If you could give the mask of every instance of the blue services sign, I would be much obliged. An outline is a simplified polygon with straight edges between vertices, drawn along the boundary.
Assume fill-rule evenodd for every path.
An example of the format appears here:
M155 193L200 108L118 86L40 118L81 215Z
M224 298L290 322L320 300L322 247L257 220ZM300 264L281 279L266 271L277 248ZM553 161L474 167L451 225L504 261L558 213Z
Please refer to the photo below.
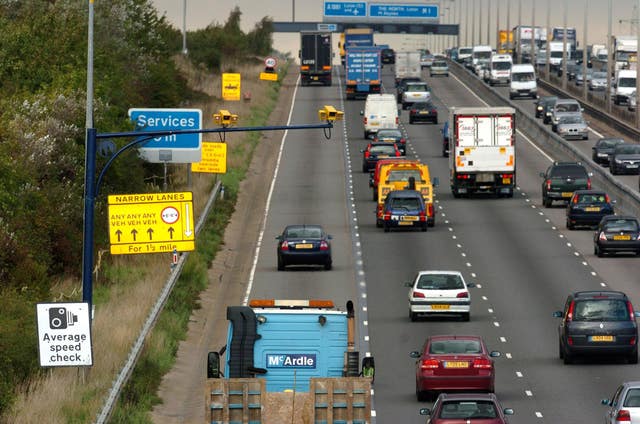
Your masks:
M324 17L366 17L367 12L366 8L367 2L347 2L325 1L324 4Z
M426 18L437 19L439 15L439 9L438 5L434 4L429 5L425 4L395 4L371 3L369 6L369 17L374 18L397 18L424 19Z
M142 157L149 162L160 163L189 163L201 161L201 155L202 133L194 133L193 134L167 135L155 137L142 144L139 150ZM169 109L159 108L151 109L133 108L128 111L130 119L136 123L136 131L144 132L149 131L180 130L193 130L202 129L202 111L198 109Z
M316 369L316 354L266 354L266 364L267 368L301 368Z

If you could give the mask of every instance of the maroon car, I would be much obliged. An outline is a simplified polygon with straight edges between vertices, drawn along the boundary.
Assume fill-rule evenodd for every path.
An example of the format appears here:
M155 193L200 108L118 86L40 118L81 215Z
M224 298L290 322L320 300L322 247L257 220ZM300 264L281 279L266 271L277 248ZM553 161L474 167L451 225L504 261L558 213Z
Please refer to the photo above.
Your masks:
M425 401L433 394L441 392L460 391L475 391L494 392L495 371L492 357L501 356L498 351L488 351L482 338L478 336L437 335L428 337L425 342L421 351L410 352L410 356L417 359L416 364L416 394L418 401Z
M426 424L455 424L466 423L489 424L508 424L507 415L513 415L514 411L509 408L502 408L497 398L493 393L483 394L472 394L468 393L458 394L443 394L439 396L434 404L432 409L424 408L420 409L420 415L425 415L429 416Z

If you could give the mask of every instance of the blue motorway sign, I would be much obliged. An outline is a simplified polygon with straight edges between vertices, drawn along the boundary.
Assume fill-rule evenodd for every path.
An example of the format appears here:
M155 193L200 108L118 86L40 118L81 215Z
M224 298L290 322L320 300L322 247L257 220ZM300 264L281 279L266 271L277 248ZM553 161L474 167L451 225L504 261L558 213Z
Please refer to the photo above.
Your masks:
M201 161L201 151L202 133L169 135L155 137L147 142L142 144L139 150L142 157L149 162L160 163L188 163ZM176 130L189 130L202 129L202 111L198 109L172 109L158 108L152 109L133 108L128 111L130 119L135 122L135 130L140 132L151 131Z
M369 18L409 18L424 19L426 18L437 19L439 15L439 8L437 4L394 4L372 3L369 6Z
M324 5L324 17L366 17L367 13L366 7L367 3L365 2L349 2L327 1L325 0Z

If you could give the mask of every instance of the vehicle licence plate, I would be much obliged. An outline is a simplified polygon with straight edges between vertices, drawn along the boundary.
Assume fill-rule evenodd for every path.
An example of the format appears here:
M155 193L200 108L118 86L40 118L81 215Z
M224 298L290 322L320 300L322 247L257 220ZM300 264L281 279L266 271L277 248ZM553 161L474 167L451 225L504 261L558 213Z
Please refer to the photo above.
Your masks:
M312 78L312 79L317 81L319 79L317 78L319 77L315 76L313 77Z
M613 238L613 240L629 240L631 239L630 235L614 235Z
M589 337L589 340L593 342L613 342L614 340L614 336L612 335L595 335Z
M447 368L468 368L470 364L466 361L445 361L444 363L444 367Z
M416 216L400 216L400 220L403 221L417 221L418 219L418 217Z
M431 307L432 310L448 310L450 307L450 305L446 304L432 304Z
M419 114L422 115L428 115L429 113L429 111L420 111Z
M298 244L296 245L296 249L309 249L313 248L313 244L307 243L309 244Z
M411 97L417 97L415 98L420 97L421 97L421 94L415 93L411 95L413 96Z
M586 206L585 211L590 212L598 212L602 209L599 207L587 207Z
M574 194L571 192L562 192L561 195L563 197L570 197Z
M389 156L390 155L386 155L382 154L384 155L377 155L377 158L388 158Z

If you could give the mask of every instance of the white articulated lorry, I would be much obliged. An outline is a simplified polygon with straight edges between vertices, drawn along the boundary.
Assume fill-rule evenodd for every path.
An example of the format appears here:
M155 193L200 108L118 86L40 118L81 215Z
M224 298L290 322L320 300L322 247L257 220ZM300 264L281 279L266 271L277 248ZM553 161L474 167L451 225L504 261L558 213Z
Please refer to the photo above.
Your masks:
M456 198L477 193L491 193L501 197L512 197L514 191L516 176L515 136L516 132L515 121L515 109L508 107L454 107L450 109L449 129L450 155L450 180L452 193Z

